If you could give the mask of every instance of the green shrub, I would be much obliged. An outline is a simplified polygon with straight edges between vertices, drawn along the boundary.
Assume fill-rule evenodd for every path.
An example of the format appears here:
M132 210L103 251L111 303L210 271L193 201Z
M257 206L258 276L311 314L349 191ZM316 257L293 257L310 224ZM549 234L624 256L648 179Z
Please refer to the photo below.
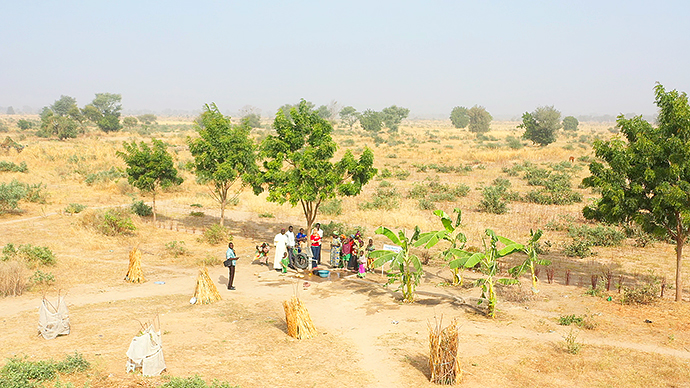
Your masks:
M411 173L409 171L400 169L401 170L396 170L393 174L396 179L401 180L405 180L409 177Z
M501 186L489 186L483 188L482 193L483 198L480 202L479 208L482 211L495 214L503 214L507 212L508 208L506 200L505 201L504 196L506 189Z
M160 384L160 388L239 388L239 386L233 386L226 382L222 382L217 380L213 380L210 384L205 381L197 375L194 376L185 378L177 377L165 377L168 381L161 385Z
M514 149L520 149L524 147L523 143L517 138L513 136L507 136L506 138L506 142L509 148Z
M17 180L13 180L9 183L0 183L0 213L14 212L19 210L18 205L20 200L22 200L26 195L26 186Z
M47 187L42 183L38 183L34 184L25 184L26 192L24 198L26 201L36 203L46 203L47 199L47 193L43 190Z
M392 177L392 173L389 169L385 168L379 173L379 177L382 178L388 178Z
M581 325L584 320L584 318L573 314L572 315L560 316L558 320L558 325L568 326L572 324Z
M660 287L657 281L653 281L637 287L623 287L623 294L621 302L624 304L650 304L658 300L660 293Z
M205 213L200 211L191 211L190 214L190 216L195 217L204 217L205 215Z
M21 119L17 121L17 127L22 130L32 129L34 123L28 120L24 119Z
M135 214L141 217L151 217L153 214L153 210L151 206L149 206L141 200L137 201L133 201L132 205L131 206L131 211Z
M571 257L577 257L581 258L588 257L593 255L591 248L592 245L590 241L584 240L575 240L570 243L564 246L564 252L566 256Z
M340 222L330 221L329 223L321 226L324 232L324 236L331 236L333 232L337 232L339 234L343 234L347 236L354 235L359 230L363 235L366 231L366 228L358 226L353 226Z
M42 246L35 246L31 244L20 245L16 249L13 243L7 243L1 252L3 253L2 260L5 261L13 259L20 259L30 264L41 265L54 265L56 261L54 254L48 247Z
M275 218L275 215L273 213L269 212L258 213L259 218Z
M107 183L112 181L116 181L121 178L126 177L125 172L121 169L116 167L112 167L108 170L104 170L93 173L88 174L85 179L85 183L90 186L94 184L103 183Z
M333 199L328 201L327 201L320 205L319 209L319 213L326 215L333 216L337 216L342 214L342 199Z
M114 208L103 211L104 210L98 210L91 212L85 212L81 219L82 226L92 229L107 236L132 235L136 229L131 218L131 214L128 210L121 208Z
M418 208L421 210L432 210L436 208L436 206L434 200L425 198L422 198L418 200Z
M49 272L44 272L40 270L36 270L32 276L31 276L30 280L33 285L50 285L55 282L55 278L53 274Z
M193 203L195 204L190 204L190 207L202 208L204 206L198 203Z
M88 206L76 203L70 203L66 208L65 206L64 212L70 214L70 215L79 213L86 209L87 207Z
M17 357L10 358L0 371L0 387L5 388L38 388L43 387L42 382L54 380L58 375L58 373L67 374L71 374L84 371L90 368L90 364L77 352L72 355L67 356L65 360L58 362L51 359L47 360L30 361L25 357L21 358Z
M380 182L379 187L385 188L392 187L394 186L389 182L384 180Z
M374 209L389 210L395 209L399 207L399 198L400 196L397 192L395 188L383 188L379 187L373 197L371 201L367 202L362 202L357 205L360 210L370 210Z
M202 237L200 240L207 243L212 245L216 245L222 243L226 243L232 240L233 237L230 233L228 228L224 226L218 224L214 224L209 227L205 229Z
M575 240L588 241L593 246L615 246L620 245L625 238L625 234L617 229L616 228L599 225L595 227L591 227L584 225L579 227L571 226L568 231L568 236Z
M24 173L28 172L27 164L23 161L18 165L12 162L4 161L0 161L0 172L20 172Z
M420 199L424 198L428 195L429 189L427 186L415 183L412 188L408 191L408 192L407 198Z
M165 247L169 254L170 253L174 258L188 254L188 249L187 249L184 241L172 241L165 244Z

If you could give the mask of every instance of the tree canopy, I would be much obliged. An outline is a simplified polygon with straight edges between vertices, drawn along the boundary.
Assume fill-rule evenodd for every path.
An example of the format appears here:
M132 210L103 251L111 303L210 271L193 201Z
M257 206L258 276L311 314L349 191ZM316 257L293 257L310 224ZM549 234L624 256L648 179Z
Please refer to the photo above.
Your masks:
M397 107L395 104L391 106L383 109L381 113L382 120L386 127L393 131L397 131L400 123L409 115L409 109L401 107Z
M153 219L155 224L156 218L156 197L160 190L175 185L180 185L184 180L177 175L177 171L174 165L172 156L167 151L167 146L161 141L157 139L152 139L152 148L142 141L139 145L133 140L131 143L123 142L124 151L118 151L117 155L123 159L127 165L126 171L129 183L143 192L150 193L153 198Z
M79 132L79 124L82 119L81 112L78 107L76 101L73 97L63 95L49 107L44 107L40 115L41 121L41 126L36 135L43 137L56 137L61 140L69 138L76 138Z
M84 115L96 124L99 128L105 132L112 132L120 130L122 126L119 119L121 114L120 112L122 108L121 103L121 94L101 93L96 93L94 100L84 108Z
M356 109L351 106L346 106L340 110L339 114L342 124L349 126L350 130L352 130L354 125L358 120L359 116Z
M476 133L484 133L490 131L490 124L493 118L486 109L482 106L475 105L467 111L469 118L469 131Z
M383 123L383 118L380 112L375 111L370 109L367 109L359 115L359 120L360 124L365 131L370 132L375 134L381 131Z
M537 107L532 113L525 112L522 117L523 121L518 127L524 129L523 138L541 146L545 146L556 141L556 131L561 128L561 124L560 119L561 113L552 106Z
M468 108L457 106L452 109L450 116L450 120L455 128L465 128L469 124L470 120L468 113Z
M608 141L594 141L595 155L606 163L595 161L589 165L591 175L583 180L584 186L600 189L602 197L582 210L587 219L595 219L610 223L636 223L649 232L669 237L676 242L676 301L680 301L682 296L682 249L690 231L690 108L687 95L675 90L668 92L658 83L655 88L655 103L660 108L656 128L639 115L627 120L623 114L617 117L617 126L626 141L618 137Z
M567 116L563 118L562 125L564 130L567 131L577 131L579 123L579 121L573 116Z
M348 150L339 161L332 162L337 146L331 135L333 129L330 123L318 115L307 101L302 100L299 105L290 109L290 120L282 108L278 111L273 124L277 134L268 136L261 144L260 155L264 158L262 169L253 183L255 195L267 189L269 201L282 204L287 202L294 206L301 204L309 229L313 224L319 207L323 201L339 196L353 196L359 194L362 188L378 172L373 166L374 154L366 147L358 159Z
M235 196L239 193L245 182L250 181L250 177L257 173L255 144L249 136L250 130L249 120L245 119L241 125L232 125L230 117L223 116L215 104L205 105L197 127L199 137L194 139L188 138L191 153L194 158L194 171L200 183L209 184L211 189L211 196L221 205L220 226L224 224L224 211L229 199L231 189L236 186Z

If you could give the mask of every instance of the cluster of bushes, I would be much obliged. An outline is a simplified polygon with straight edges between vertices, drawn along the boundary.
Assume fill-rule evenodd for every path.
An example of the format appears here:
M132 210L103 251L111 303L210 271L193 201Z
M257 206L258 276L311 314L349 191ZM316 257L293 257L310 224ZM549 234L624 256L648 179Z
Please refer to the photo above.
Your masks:
M31 244L20 245L16 248L13 243L8 243L3 247L1 260L5 261L12 260L21 260L32 266L43 265L54 265L56 261L54 254L48 247L42 246L35 246Z
M45 185L41 183L33 184L28 184L20 182L15 179L8 183L0 183L0 214L19 211L19 201L23 200L36 203L45 203L48 194L45 191Z
M114 208L105 210L97 210L90 212L86 212L82 218L81 223L83 227L91 229L107 236L132 235L136 229L132 219L130 210L122 208Z
M409 171L401 169L398 169L394 171L390 171L389 169L385 168L379 172L378 176L383 179L394 177L399 180L405 180L409 177L410 173Z
M320 225L324 232L324 236L331 236L335 231L339 234L343 234L347 236L354 235L358 231L363 234L366 232L366 228L358 226L353 226L339 222L331 221L327 224Z
M435 202L449 202L456 201L458 198L466 196L470 191L470 187L464 184L452 185L440 182L436 180L432 180L421 184L416 184L408 191L407 198L417 199L419 208L423 210L431 210L436 208Z
M337 216L342 214L342 200L337 198L325 202L320 205L318 210L320 214L332 216Z
M371 201L361 202L357 205L360 210L371 210L375 209L384 210L392 210L399 207L399 203L400 195L396 189L388 181L382 181L376 192L373 196Z
M68 356L62 361L47 360L33 361L26 360L26 357L15 357L8 359L7 363L0 370L0 387L7 388L12 388L43 387L44 382L56 380L59 374L71 374L83 372L90 368L90 363L80 354L76 352ZM61 386L57 381L54 386Z
M568 228L568 236L572 238L572 241L564 246L564 252L566 256L583 258L595 255L591 248L594 246L615 246L620 245L625 238L625 234L619 230L613 227L599 225L592 227L585 225L577 227L571 224Z
M573 172L582 168L569 162L563 162L546 166L549 168L540 168L528 161L521 164L516 164L509 168L504 168L502 171L510 176L517 176L521 173L524 173L523 178L529 186L540 186L540 188L529 192L522 198L523 201L548 205L565 205L582 202L582 198L581 194L572 190L572 185L571 181Z
M432 170L438 173L453 173L451 172L460 173L466 173L472 171L472 166L468 164L464 166L453 166L442 164L430 163L432 164L412 164L417 170L417 172L426 172Z
M508 210L508 202L519 199L519 193L510 190L511 183L508 179L502 178L496 178L489 187L488 185L482 189L482 200L480 201L479 208L481 211L495 214L505 214Z
M27 164L23 161L19 164L18 165L12 162L4 161L0 161L0 172L20 172L24 173L28 172Z
M212 245L217 245L222 243L226 243L232 240L233 237L230 233L229 228L225 227L218 224L214 224L209 227L205 229L202 236L199 241L205 242Z
M85 178L85 183L90 186L96 184L107 183L113 181L117 181L118 179L126 177L125 173L122 169L113 166L109 169L87 174Z

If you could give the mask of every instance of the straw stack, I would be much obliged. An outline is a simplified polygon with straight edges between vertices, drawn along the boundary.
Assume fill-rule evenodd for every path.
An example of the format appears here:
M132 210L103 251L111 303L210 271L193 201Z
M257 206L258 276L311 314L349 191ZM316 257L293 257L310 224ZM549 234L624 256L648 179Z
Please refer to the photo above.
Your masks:
M430 348L429 365L431 373L430 379L432 383L447 385L452 385L460 382L462 375L458 358L458 339L459 335L456 321L454 321L447 327L441 330L441 323L437 322L435 328L429 323L429 334Z
M199 270L199 274L197 278L197 282L194 295L194 298L196 298L195 304L210 304L222 299L220 294L216 286L211 279L206 268L205 267Z
M299 339L306 339L314 337L316 333L316 331L309 313L300 299L293 295L290 300L283 301L283 304L286 316L287 330L289 336Z
M125 281L133 283L141 283L146 282L141 268L141 252L135 247L130 251L129 258L129 266L128 271L125 277Z

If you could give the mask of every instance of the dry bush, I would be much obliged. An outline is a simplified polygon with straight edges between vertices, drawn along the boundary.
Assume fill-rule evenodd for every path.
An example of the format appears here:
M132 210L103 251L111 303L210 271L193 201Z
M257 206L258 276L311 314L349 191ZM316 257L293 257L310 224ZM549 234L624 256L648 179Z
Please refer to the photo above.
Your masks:
M26 290L28 283L25 266L21 263L17 261L9 261L5 262L0 262L0 295L5 296L19 296Z
M107 236L130 235L134 234L136 227L133 222L131 213L128 209L118 208L111 208L113 209L86 211L81 218L81 225L87 229L91 229Z

